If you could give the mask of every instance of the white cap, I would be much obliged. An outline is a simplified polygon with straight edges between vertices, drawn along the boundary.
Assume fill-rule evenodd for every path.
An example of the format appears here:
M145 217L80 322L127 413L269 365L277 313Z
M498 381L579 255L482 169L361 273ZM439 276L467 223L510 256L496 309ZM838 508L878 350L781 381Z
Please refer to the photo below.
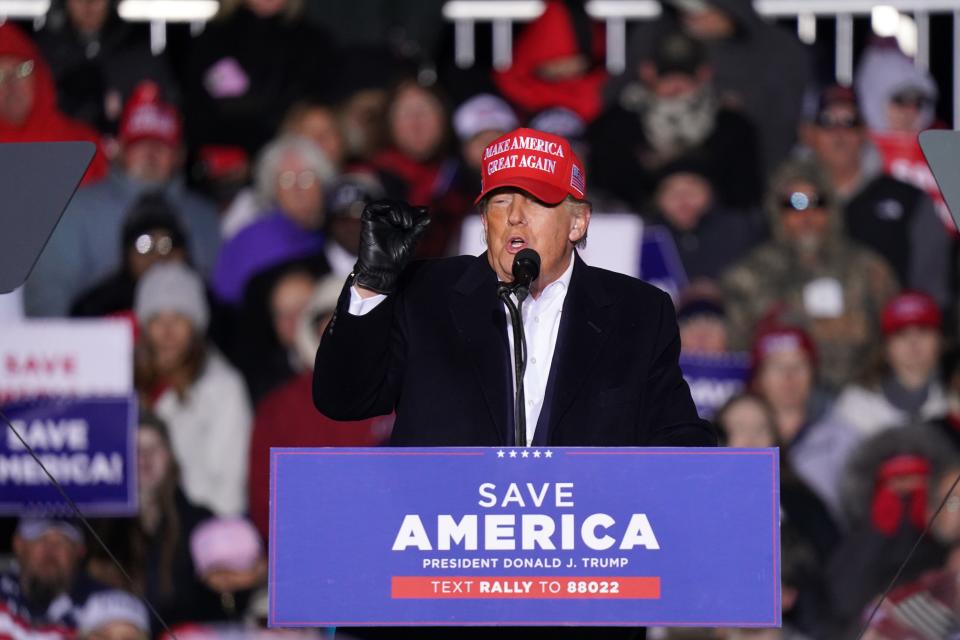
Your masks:
M116 622L124 622L130 624L149 637L150 629L147 609L139 599L127 592L119 590L109 590L97 592L88 597L84 605L77 615L78 631L81 636L86 635L108 624Z
M453 125L458 138L462 141L466 141L484 131L497 131L505 133L518 127L519 123L515 114L507 102L495 95L483 93L472 97L460 105L455 112L453 118Z

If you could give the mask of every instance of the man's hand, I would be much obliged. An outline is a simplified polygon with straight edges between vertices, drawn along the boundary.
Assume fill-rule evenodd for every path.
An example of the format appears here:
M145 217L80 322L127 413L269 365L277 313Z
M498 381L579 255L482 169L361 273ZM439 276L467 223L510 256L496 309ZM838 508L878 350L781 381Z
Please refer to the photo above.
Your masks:
M397 280L413 253L416 243L430 222L425 207L414 207L404 202L395 200L379 200L366 206L361 216L362 229L358 260L354 268L356 287L388 295L394 291Z

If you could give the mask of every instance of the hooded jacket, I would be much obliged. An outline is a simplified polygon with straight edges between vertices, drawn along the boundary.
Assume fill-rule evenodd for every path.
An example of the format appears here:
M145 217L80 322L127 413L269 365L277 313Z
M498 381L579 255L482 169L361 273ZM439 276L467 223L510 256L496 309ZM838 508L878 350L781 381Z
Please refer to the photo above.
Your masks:
M514 49L512 65L509 69L493 73L493 80L503 95L521 110L531 114L547 108L561 106L572 110L588 122L594 119L601 111L601 88L608 78L605 69L594 64L603 56L602 37L597 29L585 28L586 33L578 33L579 24L573 12L574 3L553 0L547 3L544 13L527 27L520 36ZM539 67L548 62L579 54L585 56L593 66L578 76L558 81L548 81L538 74Z
M758 247L724 274L721 281L725 296L732 349L748 349L758 324L765 321L778 320L803 327L812 336L817 348L820 380L832 390L839 389L857 373L872 346L880 340L878 319L883 306L899 289L895 276L883 258L846 237L843 232L842 214L836 209L836 200L826 179L816 166L808 163L792 163L783 168L774 181L767 198L766 208L769 216L772 239ZM783 228L779 199L786 187L797 181L812 183L831 204L828 230L813 258L805 257Z
M812 64L807 50L792 34L766 22L756 11L751 0L708 0L710 4L723 10L735 21L738 31L730 38L705 43L709 62L714 70L714 83L725 106L740 107L759 129L763 167L775 168L787 155L794 143L801 114L804 91L812 79ZM629 81L642 60L649 59L657 34L682 27L676 9L664 2L664 11L659 19L637 25L628 44L626 73L610 85L608 100L616 99L625 81Z
M33 61L34 95L32 109L22 124L16 125L0 119L0 142L42 142L65 141L88 141L97 144L97 152L83 178L85 185L99 180L106 175L108 166L106 158L101 148L98 134L87 126L69 118L58 110L56 90L50 69L37 47L23 31L11 22L0 24L0 56L8 56Z

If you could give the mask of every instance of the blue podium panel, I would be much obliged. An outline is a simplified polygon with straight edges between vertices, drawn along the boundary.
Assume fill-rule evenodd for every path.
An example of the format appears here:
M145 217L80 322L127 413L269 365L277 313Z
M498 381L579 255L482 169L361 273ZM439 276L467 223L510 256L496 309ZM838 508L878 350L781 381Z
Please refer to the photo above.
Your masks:
M780 622L778 453L776 449L602 448L382 448L378 449L272 449L271 454L270 625L275 627L517 625L779 626Z

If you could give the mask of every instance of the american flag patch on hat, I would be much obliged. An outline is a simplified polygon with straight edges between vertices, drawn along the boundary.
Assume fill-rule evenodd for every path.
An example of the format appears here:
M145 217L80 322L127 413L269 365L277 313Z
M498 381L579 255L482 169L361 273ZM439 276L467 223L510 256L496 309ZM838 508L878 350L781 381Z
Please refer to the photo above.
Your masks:
M570 185L582 195L585 191L585 179L583 173L576 164L571 164L571 174Z

